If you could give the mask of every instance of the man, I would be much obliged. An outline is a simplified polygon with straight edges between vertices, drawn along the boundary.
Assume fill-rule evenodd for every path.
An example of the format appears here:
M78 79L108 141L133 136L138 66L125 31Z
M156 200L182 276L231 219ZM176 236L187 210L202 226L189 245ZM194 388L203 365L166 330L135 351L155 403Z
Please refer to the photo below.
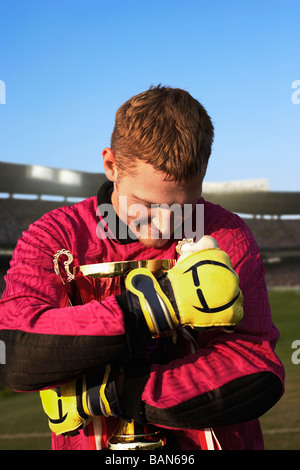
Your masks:
M278 333L272 323L262 263L257 245L248 228L239 217L201 198L202 185L211 151L214 130L210 119L202 105L183 90L157 86L130 99L118 110L110 148L103 149L103 164L108 181L100 189L98 195L73 206L52 211L30 226L18 242L6 279L7 286L1 302L1 339L5 341L7 352L7 365L1 365L1 380L12 389L22 391L42 390L43 405L53 427L53 449L105 449L119 417L144 424L152 424L164 432L169 449L263 449L263 441L258 418L275 404L283 393L284 370L274 351ZM176 259L178 219L168 210L175 204L182 208L189 207L196 240L204 233L213 237L219 245L219 251L207 250L205 262L227 268L209 279L208 290L220 285L226 296L231 282L236 296L226 304L225 313L232 309L233 319L220 321L218 316L223 306L216 288L209 303L203 287L208 277L198 267L204 263L197 258L186 258L188 268L183 270L180 263L157 279L142 269L127 276L125 290L110 279L104 281L98 296L83 304L74 301L74 282L69 282L61 264L59 277L53 271L53 256L65 249L73 255L72 266L131 260ZM204 206L204 219L199 226L196 216L199 205ZM181 217L182 238L190 238L185 229L187 218ZM137 203L144 211L140 218L131 208ZM241 295L243 295L244 317L240 322ZM234 332L229 334L224 325L235 326ZM161 207L162 211L154 216L150 210ZM69 409L66 397L75 398ZM191 302L196 291L200 303ZM115 212L107 214L102 208L113 208ZM205 328L204 317L211 323ZM57 420L51 415L59 410ZM186 272L194 274L187 279ZM167 225L170 233L165 237ZM232 276L222 283L227 275Z

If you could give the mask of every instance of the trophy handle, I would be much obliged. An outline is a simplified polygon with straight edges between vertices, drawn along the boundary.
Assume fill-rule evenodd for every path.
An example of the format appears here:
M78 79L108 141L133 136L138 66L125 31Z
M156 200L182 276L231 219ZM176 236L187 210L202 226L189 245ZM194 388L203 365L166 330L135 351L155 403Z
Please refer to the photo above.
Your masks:
M60 269L58 262L59 257L62 255L68 256L66 261L64 261L65 271L67 275L67 282L70 283L73 279L74 281L75 277L70 271L69 266L72 263L73 259L73 255L69 252L71 251L64 249L60 249L62 250L58 250L53 259L54 266L54 270L55 274L59 276L64 286L66 287L66 284L61 274ZM66 288L69 306L73 306L70 298Z
M65 284L65 283L62 278L59 267L58 260L61 255L66 255L68 259L66 260L68 261L64 261L65 270L67 274L67 282L70 282L75 279L75 277L70 271L69 266L72 262L73 260L73 256L70 252L69 250L61 249L63 250L58 250L53 259L54 267L54 272L61 277L62 282Z

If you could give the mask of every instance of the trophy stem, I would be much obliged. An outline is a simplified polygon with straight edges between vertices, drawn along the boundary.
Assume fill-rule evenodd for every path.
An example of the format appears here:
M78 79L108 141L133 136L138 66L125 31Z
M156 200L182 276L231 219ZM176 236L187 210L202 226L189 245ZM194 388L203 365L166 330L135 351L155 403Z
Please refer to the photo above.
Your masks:
M109 439L108 444L108 450L150 450L159 449L164 446L164 442L161 438L158 431L151 431L147 429L145 431L144 427L133 421L129 423L122 420L119 426L113 436Z

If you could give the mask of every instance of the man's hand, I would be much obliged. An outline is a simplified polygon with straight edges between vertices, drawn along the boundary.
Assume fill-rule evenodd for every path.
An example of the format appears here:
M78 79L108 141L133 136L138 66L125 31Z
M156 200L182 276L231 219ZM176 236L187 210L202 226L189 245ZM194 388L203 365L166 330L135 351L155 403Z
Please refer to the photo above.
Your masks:
M112 372L110 364L108 365L103 372L91 373L81 378L52 389L42 390L40 394L44 410L48 418L50 429L56 434L68 434L72 433L88 423L91 417L100 415L120 417L124 419L119 401L116 381L121 375L119 369Z
M240 322L243 316L243 297L239 287L239 279L232 267L231 261L228 255L218 248L208 248L182 257L173 268L156 279L149 270L145 268L136 269L130 272L126 279L126 285L129 308L138 316L143 316L152 335L156 335L183 325L189 325L202 328L219 327L233 328Z

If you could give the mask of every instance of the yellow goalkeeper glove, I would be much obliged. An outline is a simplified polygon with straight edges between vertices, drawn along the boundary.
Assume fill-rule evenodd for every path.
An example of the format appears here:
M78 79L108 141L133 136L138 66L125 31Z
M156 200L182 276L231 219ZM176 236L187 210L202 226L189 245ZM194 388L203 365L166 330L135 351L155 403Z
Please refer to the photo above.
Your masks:
M52 431L57 435L62 434L71 434L88 424L91 417L100 415L120 417L124 419L117 392L114 378L115 370L113 375L109 364L103 373L99 372L89 374L58 387L41 391L40 394L43 408L48 418L49 426Z
M126 279L127 298L130 310L134 312L137 317L143 316L152 335L156 335L166 331L174 329L182 325L189 325L202 328L221 327L233 328L240 322L243 316L243 296L239 288L239 279L232 267L231 261L228 255L218 248L210 248L187 255L178 261L176 265L167 272L156 279L147 268L139 268L130 272Z

